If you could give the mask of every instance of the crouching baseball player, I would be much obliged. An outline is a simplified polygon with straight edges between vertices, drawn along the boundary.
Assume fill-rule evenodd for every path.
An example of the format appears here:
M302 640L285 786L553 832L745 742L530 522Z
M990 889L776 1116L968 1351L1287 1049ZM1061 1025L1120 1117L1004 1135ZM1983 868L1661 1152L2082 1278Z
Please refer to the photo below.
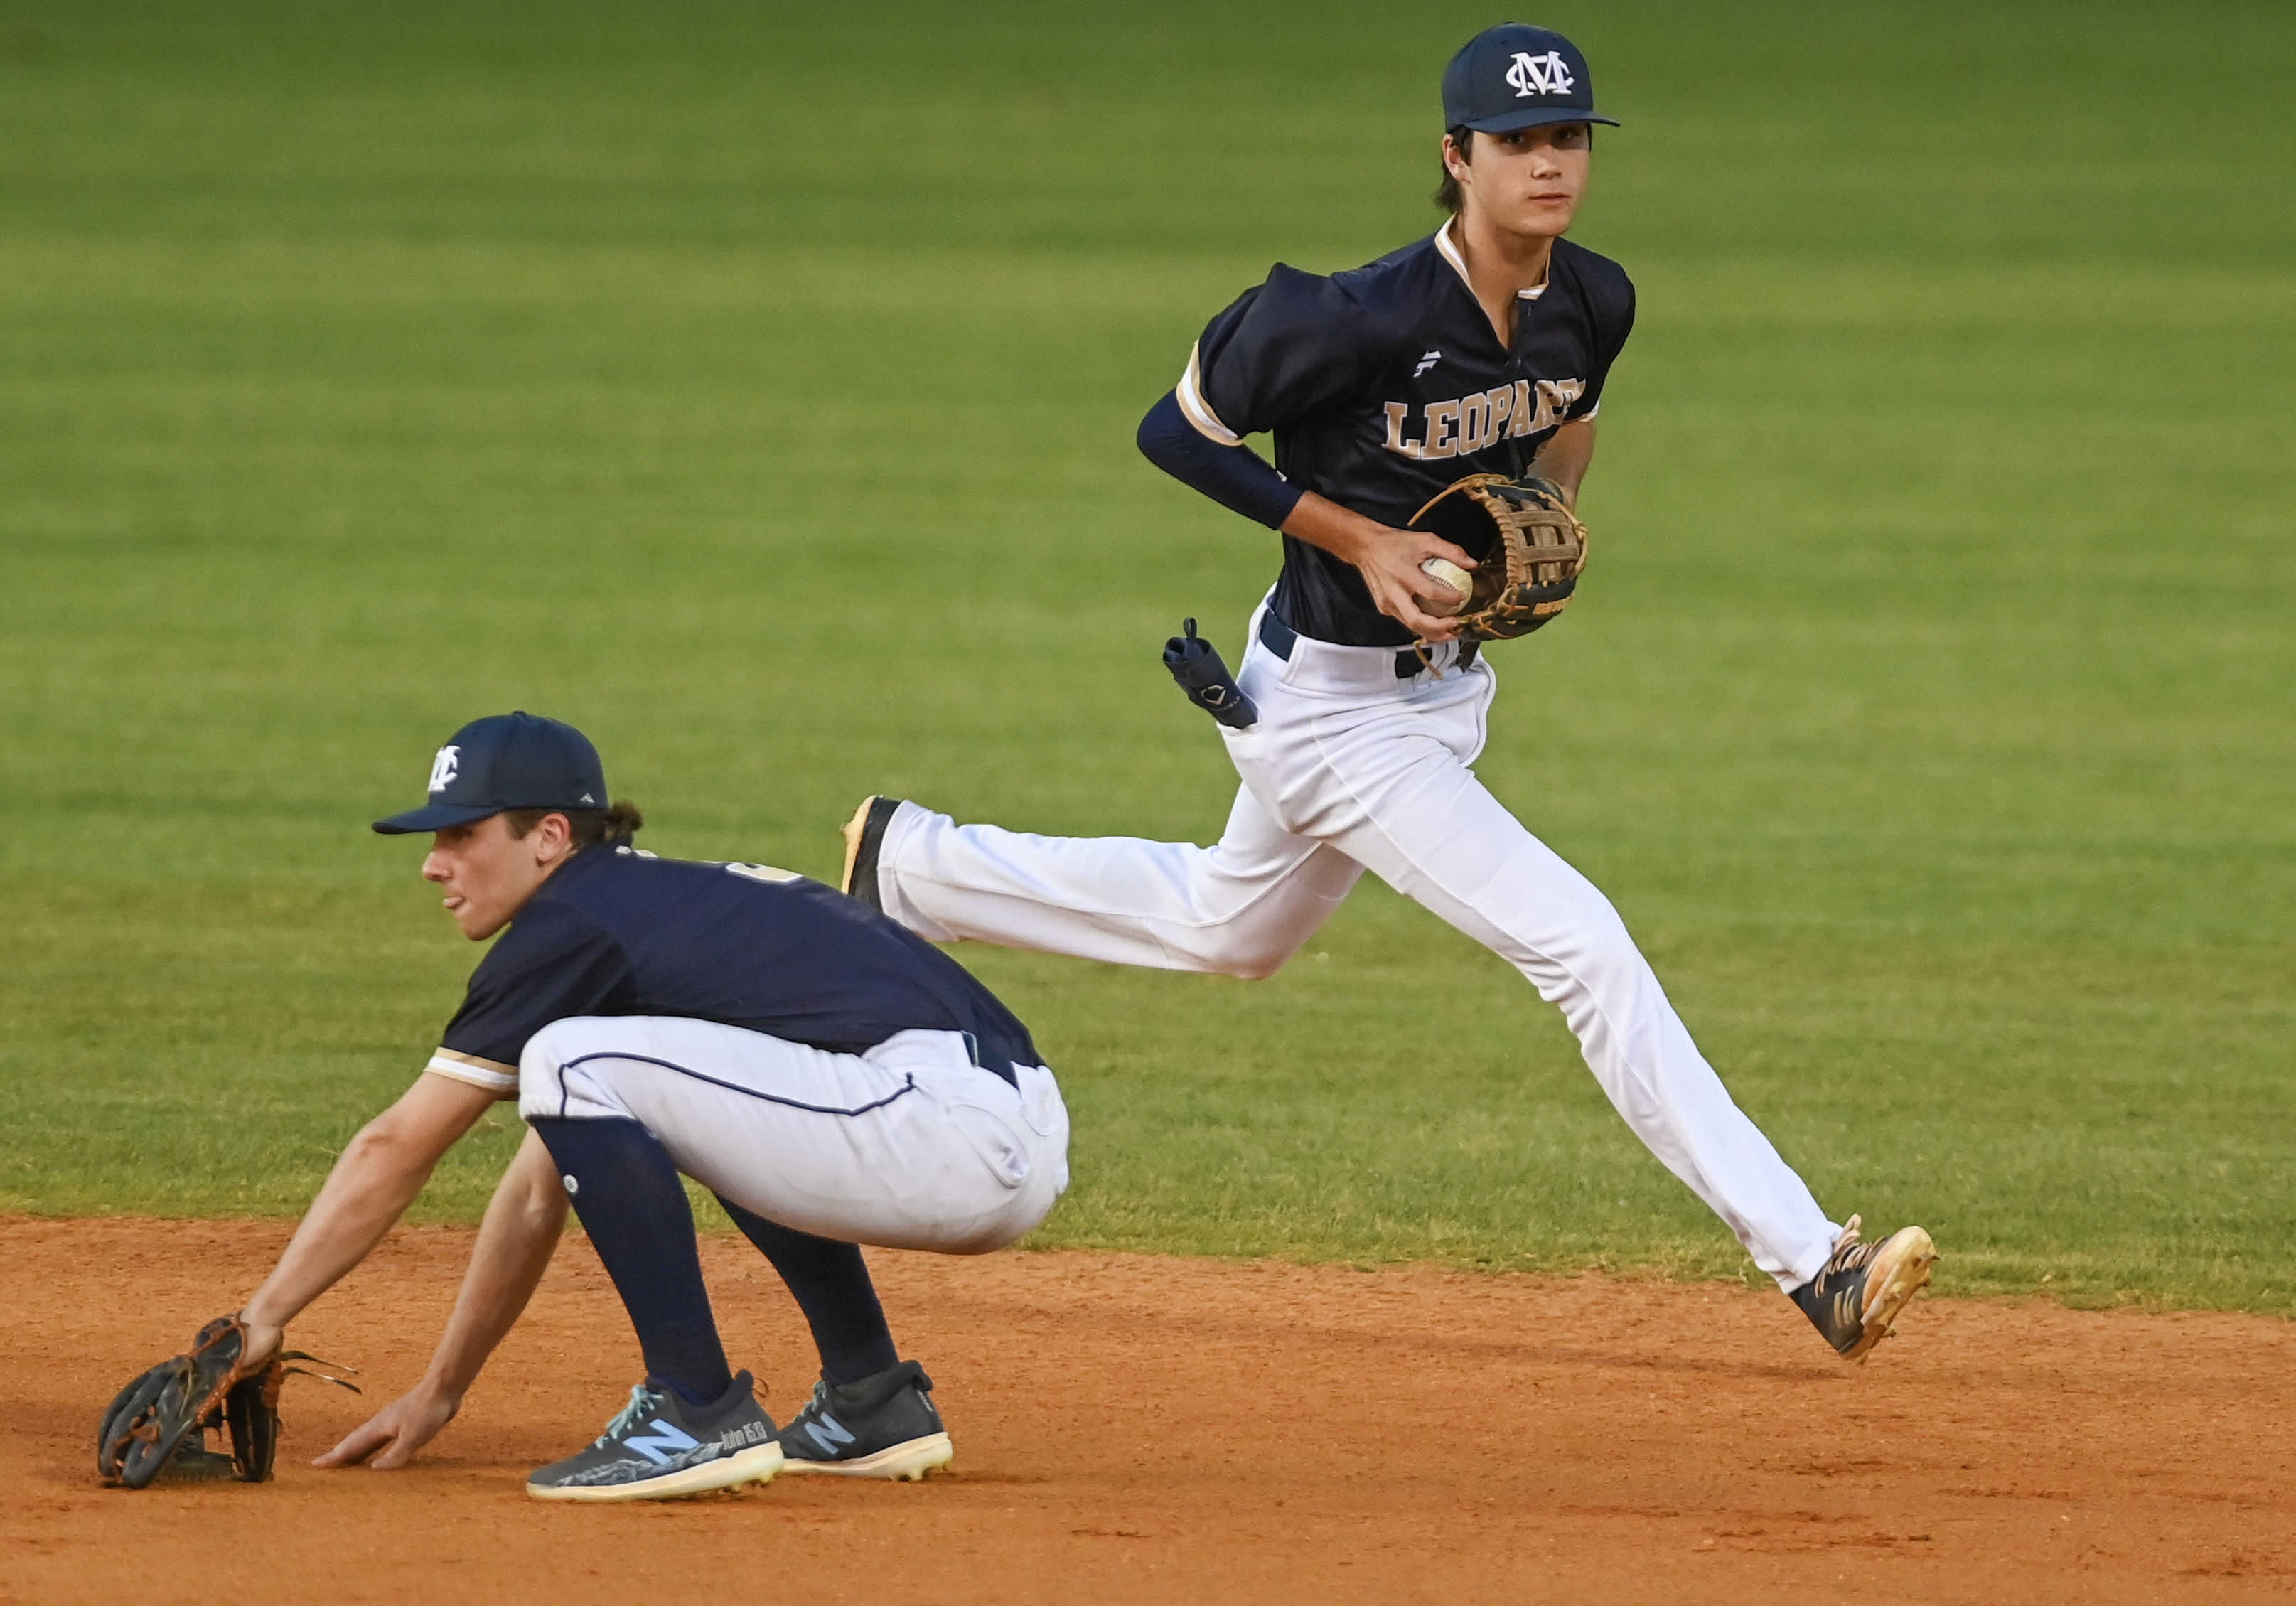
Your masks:
M636 1325L648 1374L593 1444L531 1474L529 1495L574 1502L662 1498L764 1481L786 1470L912 1479L951 1460L951 1446L918 1363L899 1358L858 1244L974 1254L1005 1247L1043 1220L1067 1184L1068 1115L1024 1026L965 970L891 921L825 886L766 865L662 860L631 845L637 811L610 798L595 749L572 726L519 712L467 725L436 757L426 806L375 823L381 833L436 832L422 868L465 937L496 942L417 1084L348 1145L269 1279L244 1307L243 1376L281 1350L285 1323L365 1257L418 1192L437 1160L494 1102L515 1097L530 1130L485 1217L453 1316L424 1381L346 1438L319 1463L401 1465L444 1424L537 1284L571 1203ZM712 1316L681 1173L709 1187L791 1288L819 1348L822 1380L793 1422L780 1430L755 1400L751 1373L731 1370Z

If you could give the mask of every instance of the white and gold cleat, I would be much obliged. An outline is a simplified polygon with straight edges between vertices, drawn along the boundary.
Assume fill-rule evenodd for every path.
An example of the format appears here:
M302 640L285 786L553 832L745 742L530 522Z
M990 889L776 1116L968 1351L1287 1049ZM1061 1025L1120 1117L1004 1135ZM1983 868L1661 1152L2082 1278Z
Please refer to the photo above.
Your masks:
M1917 1292L1930 1282L1932 1266L1939 1257L1930 1234L1919 1226L1906 1226L1876 1242L1860 1242L1860 1217L1850 1216L1824 1266L1814 1279L1789 1295L1844 1359L1861 1364L1874 1347L1890 1333L1894 1321Z

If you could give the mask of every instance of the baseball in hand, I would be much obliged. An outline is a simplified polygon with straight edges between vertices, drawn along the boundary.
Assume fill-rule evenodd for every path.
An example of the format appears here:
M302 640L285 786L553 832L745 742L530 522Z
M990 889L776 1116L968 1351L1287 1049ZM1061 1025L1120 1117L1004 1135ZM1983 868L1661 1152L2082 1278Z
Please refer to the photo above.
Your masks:
M1425 600L1441 602L1447 605L1430 610L1439 613L1453 612L1463 607L1472 595L1472 579L1469 572L1447 559L1439 556L1429 558L1421 564L1421 569L1450 592L1456 594L1455 599L1438 597Z

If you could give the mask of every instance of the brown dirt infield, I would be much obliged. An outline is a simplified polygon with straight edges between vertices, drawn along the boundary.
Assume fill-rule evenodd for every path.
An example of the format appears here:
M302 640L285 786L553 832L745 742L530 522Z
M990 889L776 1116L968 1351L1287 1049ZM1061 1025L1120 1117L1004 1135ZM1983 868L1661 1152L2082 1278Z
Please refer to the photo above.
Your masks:
M368 1398L293 1382L277 1481L104 1491L92 1474L93 1422L114 1389L258 1276L288 1233L284 1223L0 1220L0 1263L20 1328L4 1389L11 1451L0 1477L0 1602L568 1602L698 1598L940 1602L2070 1602L2247 1599L2296 1594L2296 1427L2288 1410L2296 1324L2228 1315L2162 1315L1923 1299L1864 1371L1834 1364L1784 1300L1733 1288L1060 1253L875 1257L897 1332L932 1371L959 1449L955 1474L915 1487L789 1479L731 1497L605 1508L540 1505L522 1496L522 1473L594 1435L641 1371L625 1319L586 1241L575 1237L456 1423L408 1471L314 1472L307 1460L416 1377L449 1303L470 1240L453 1229L404 1230L295 1329L296 1343L365 1368ZM768 1381L767 1408L785 1415L810 1377L801 1323L769 1270L737 1239L704 1247L730 1353Z

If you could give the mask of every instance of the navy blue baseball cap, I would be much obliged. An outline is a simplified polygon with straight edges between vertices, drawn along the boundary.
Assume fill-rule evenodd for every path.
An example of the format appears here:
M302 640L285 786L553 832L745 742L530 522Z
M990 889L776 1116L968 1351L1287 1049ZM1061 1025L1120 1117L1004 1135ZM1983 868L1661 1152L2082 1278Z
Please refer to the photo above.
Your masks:
M1590 74L1583 53L1559 32L1512 21L1484 29L1460 50L1447 67L1442 86L1446 129L1464 127L1488 133L1503 133L1538 126L1573 122L1615 124L1617 120L1595 111Z
M570 725L521 711L480 718L463 726L436 754L430 776L428 804L373 823L373 831L386 834L427 832L472 823L513 808L601 809L609 806L601 758L591 742Z

